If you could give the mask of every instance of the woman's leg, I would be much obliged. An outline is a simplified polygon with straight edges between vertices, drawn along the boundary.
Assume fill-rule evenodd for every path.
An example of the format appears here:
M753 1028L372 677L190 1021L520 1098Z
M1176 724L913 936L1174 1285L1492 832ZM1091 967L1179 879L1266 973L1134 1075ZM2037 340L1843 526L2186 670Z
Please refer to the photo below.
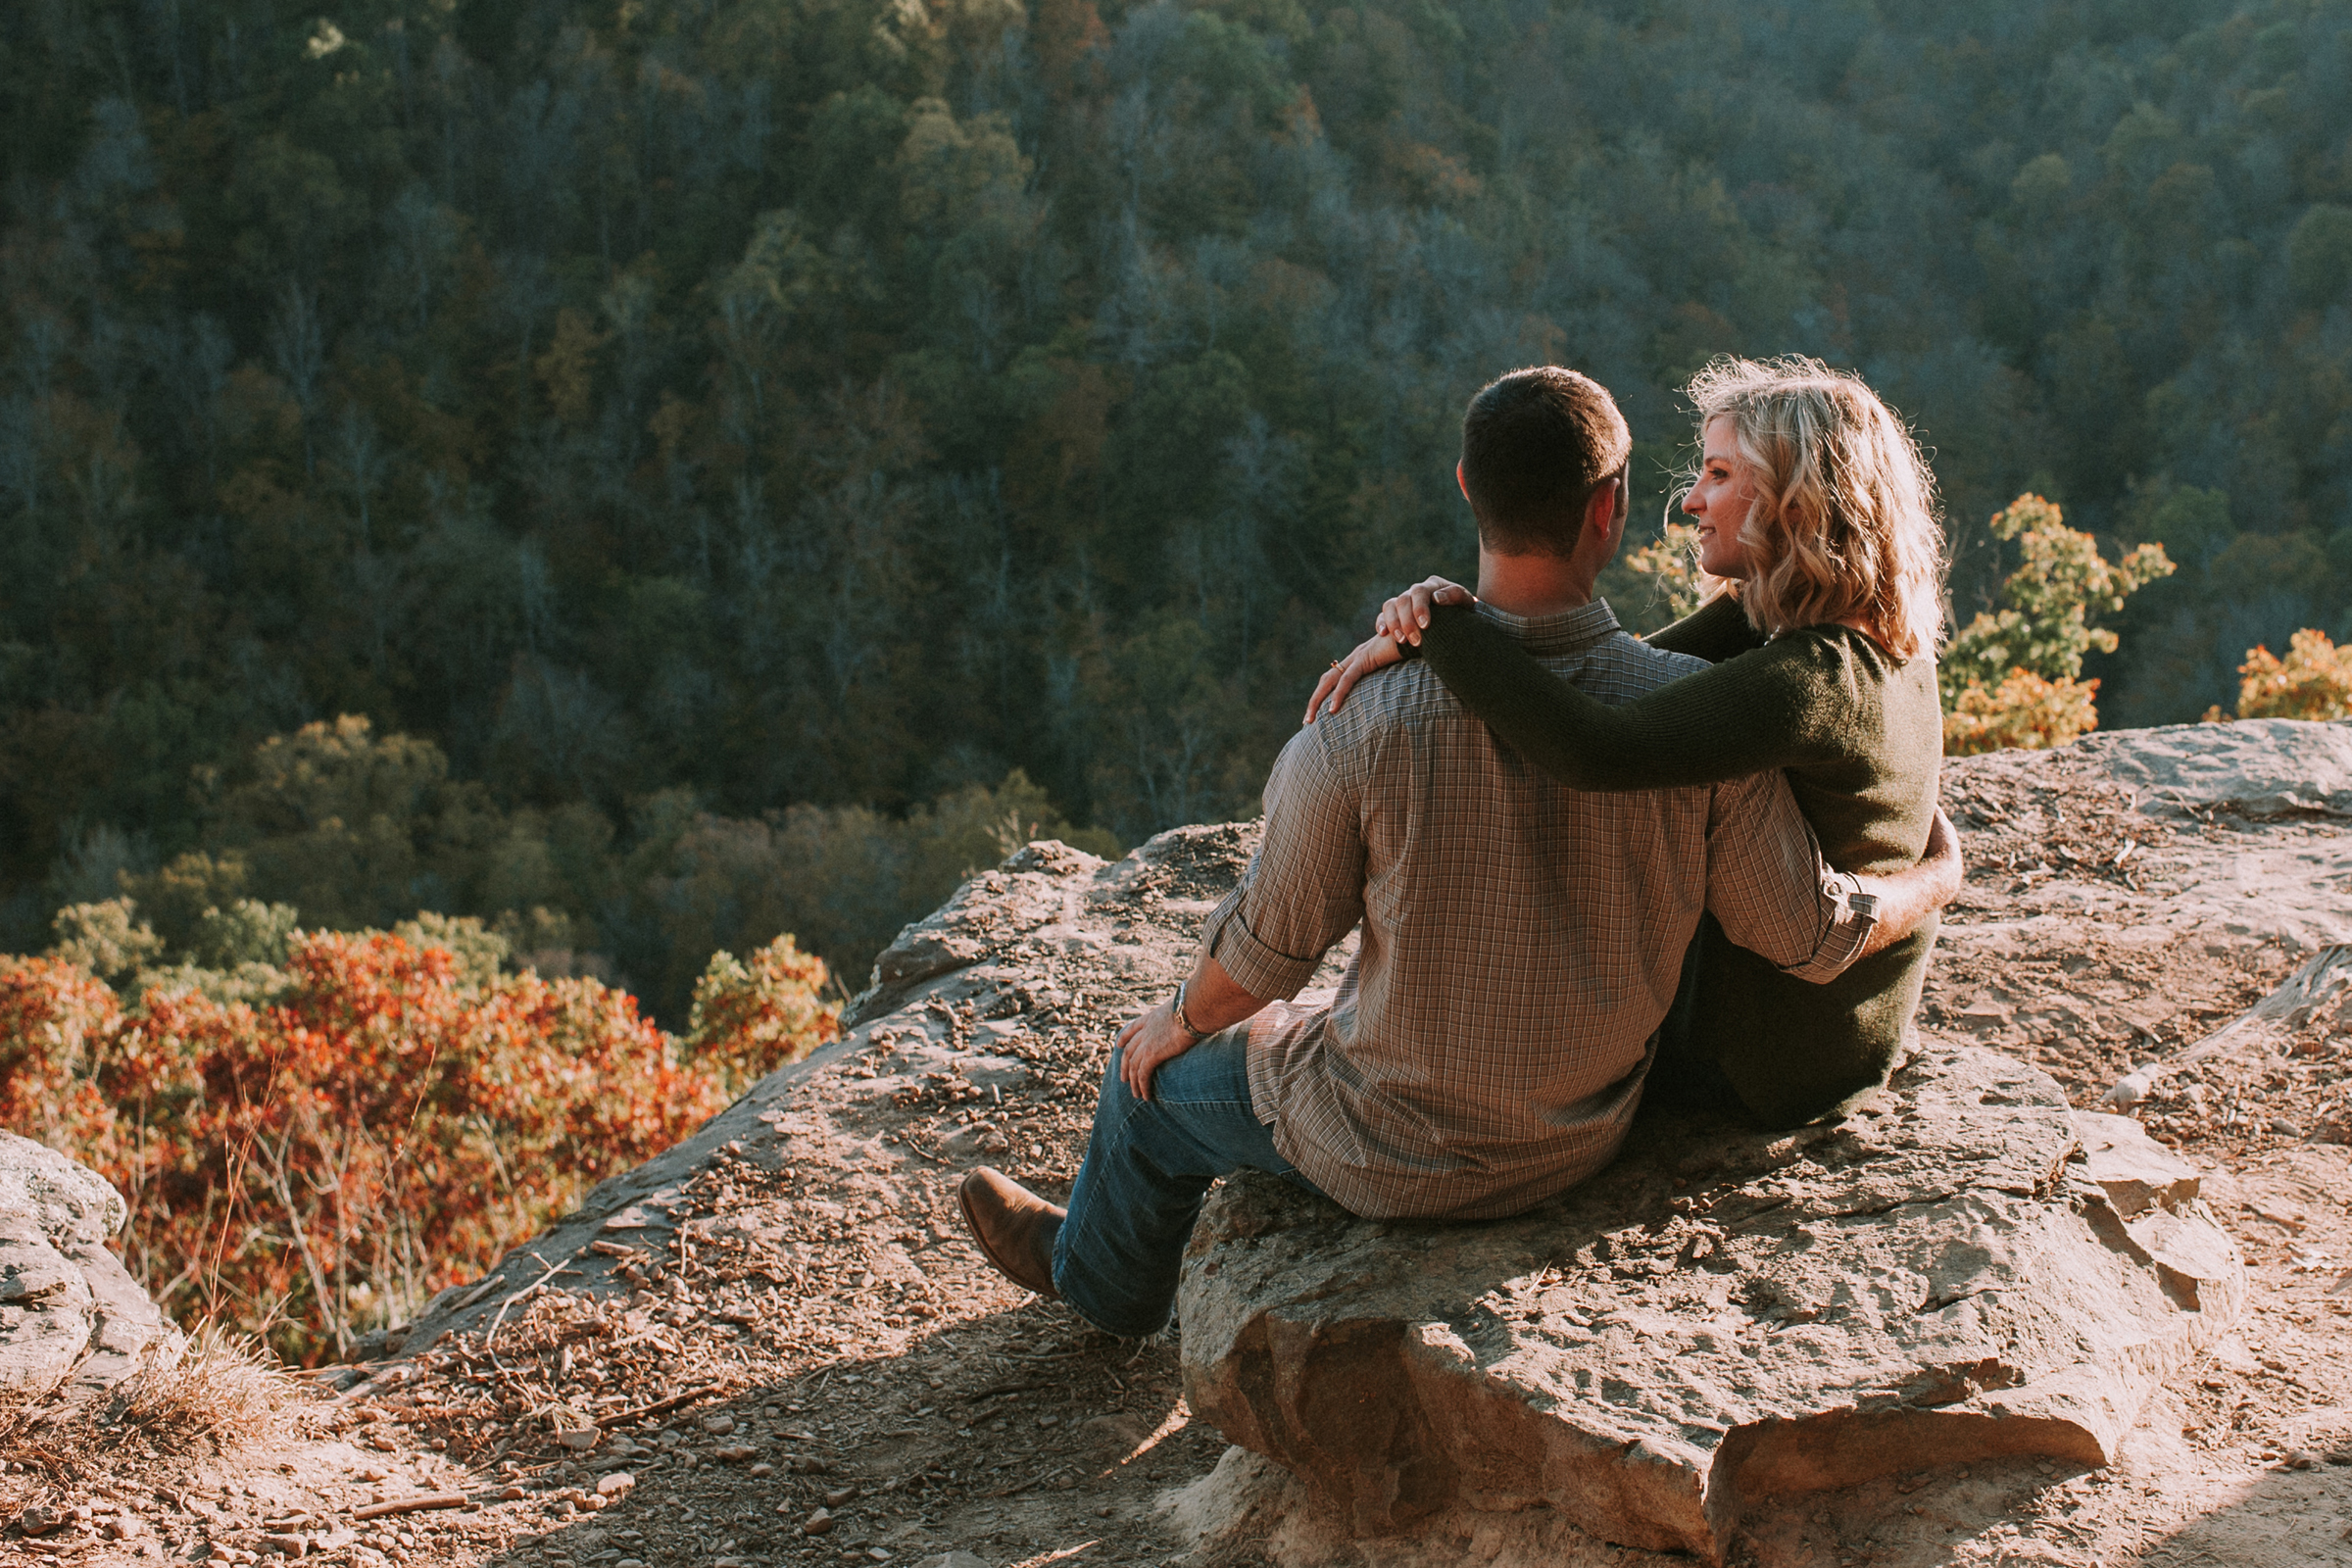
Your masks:
M1258 1123L1251 1106L1247 1074L1247 1026L1239 1026L1203 1040L1157 1070L1151 1102L1137 1101L1119 1077L1120 1055L1114 1051L1105 1069L1088 1151L1054 1248L1054 1280L1064 1300L1098 1328L1131 1338L1164 1328L1172 1310L1184 1248L1211 1184L1243 1167L1261 1170L1312 1187L1275 1151L1271 1128Z

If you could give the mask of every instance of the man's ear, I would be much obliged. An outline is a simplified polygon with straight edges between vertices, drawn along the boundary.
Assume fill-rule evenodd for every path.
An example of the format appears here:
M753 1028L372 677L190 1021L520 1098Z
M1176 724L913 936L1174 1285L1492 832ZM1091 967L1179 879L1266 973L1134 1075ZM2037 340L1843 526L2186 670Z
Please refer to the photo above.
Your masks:
M1470 501L1464 471L1463 462L1457 461L1455 471L1458 486L1466 503Z
M1595 488L1588 503L1583 524L1587 533L1614 535L1622 530L1628 514L1629 498L1625 475L1620 472Z

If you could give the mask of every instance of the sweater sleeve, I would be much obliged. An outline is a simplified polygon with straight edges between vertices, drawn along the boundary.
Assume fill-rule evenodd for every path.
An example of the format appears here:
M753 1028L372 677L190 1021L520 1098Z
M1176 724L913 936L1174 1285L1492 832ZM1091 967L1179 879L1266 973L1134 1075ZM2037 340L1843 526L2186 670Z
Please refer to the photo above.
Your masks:
M1738 600L1726 592L1690 613L1643 639L1652 646L1666 651L1690 655L1715 664L1763 647L1768 640L1749 623Z
M1439 607L1423 636L1422 654L1457 699L1529 761L1571 788L1605 791L1711 785L1761 771L1832 760L1852 753L1845 732L1854 717L1841 676L1817 639L1787 637L1752 655L1684 676L1621 706L1602 704L1538 664L1508 634L1467 607Z

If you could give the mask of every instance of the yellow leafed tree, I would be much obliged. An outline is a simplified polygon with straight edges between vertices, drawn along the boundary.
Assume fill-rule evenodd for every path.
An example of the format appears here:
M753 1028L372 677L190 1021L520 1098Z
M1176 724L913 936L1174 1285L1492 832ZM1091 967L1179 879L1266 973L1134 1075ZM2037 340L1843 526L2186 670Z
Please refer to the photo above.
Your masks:
M1994 536L2018 541L2023 562L2002 585L2000 611L1981 613L1946 646L1937 671L1945 706L1945 752L1950 756L2009 748L2046 748L2065 744L2095 728L2097 679L2081 680L2082 658L2088 651L2112 652L2118 644L2114 631L2092 624L2092 615L2116 613L2132 591L2176 569L2160 544L2140 544L2113 563L2101 558L2092 535L2064 525L2061 508L2039 496L2027 493L1990 520Z

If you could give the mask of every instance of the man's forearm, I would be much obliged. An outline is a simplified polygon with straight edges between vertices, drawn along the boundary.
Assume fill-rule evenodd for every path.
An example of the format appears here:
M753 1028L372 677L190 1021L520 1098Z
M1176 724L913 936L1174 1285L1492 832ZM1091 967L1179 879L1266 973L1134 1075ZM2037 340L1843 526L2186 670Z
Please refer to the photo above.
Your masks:
M1237 984L1213 956L1204 951L1200 955L1185 987L1185 1011L1192 1028L1203 1036L1216 1033L1248 1019L1267 1005L1270 999L1259 999Z
M1911 934L1930 914L1941 908L1960 889L1964 872L1956 831L1940 808L1936 814L1924 856L1916 865L1891 875L1857 875L1861 890L1878 901L1877 923L1864 941L1858 957L1868 957Z

